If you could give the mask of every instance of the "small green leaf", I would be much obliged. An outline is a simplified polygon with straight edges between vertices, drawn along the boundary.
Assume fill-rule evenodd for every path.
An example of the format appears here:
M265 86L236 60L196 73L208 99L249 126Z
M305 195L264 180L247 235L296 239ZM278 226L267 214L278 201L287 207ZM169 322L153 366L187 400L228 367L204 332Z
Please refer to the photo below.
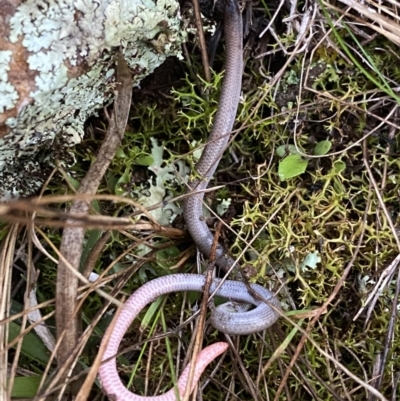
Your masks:
M346 165L343 161L339 160L336 160L333 165L333 169L334 173L339 174L345 170L346 166Z
M14 380L11 396L13 398L34 398L37 394L38 389L43 376L28 376L26 377L15 377Z
M136 278L137 276L137 281L134 279L135 282L145 282L149 280L149 277L155 276L157 274L153 267L149 264L144 264L139 270L137 273Z
M68 174L67 173L66 178L68 182L73 188L78 189L79 189L80 185L81 185L80 181L77 180L73 177Z
M118 148L116 152L115 158L116 157L117 158L122 158L126 159L127 157L127 156L123 150L122 148Z
M165 296L161 296L156 299L149 307L146 313L141 322L140 326L140 330L142 331L148 327L150 325L158 311L160 310L160 307Z
M141 156L136 159L135 159L134 163L135 165L146 166L150 166L154 163L154 159L152 156L148 155L144 156Z
M121 196L125 194L126 190L126 184L130 183L131 177L130 179L130 174L129 174L126 172L121 175L116 184L114 189L115 193L117 196Z
M332 144L330 141L326 140L317 143L314 149L314 155L324 155L328 153L331 148Z
M305 172L308 164L308 160L303 159L302 156L297 154L298 155L290 155L288 156L280 162L279 161L279 166L278 171L280 180L283 181L293 177L295 177Z
M172 266L176 264L176 259L180 254L181 253L179 249L175 247L171 246L169 247L159 251L157 251L156 256L157 264L162 267L166 269L168 269Z
M298 152L295 145L280 145L276 150L276 154L280 157L284 157L284 156L289 154L291 155L298 154Z

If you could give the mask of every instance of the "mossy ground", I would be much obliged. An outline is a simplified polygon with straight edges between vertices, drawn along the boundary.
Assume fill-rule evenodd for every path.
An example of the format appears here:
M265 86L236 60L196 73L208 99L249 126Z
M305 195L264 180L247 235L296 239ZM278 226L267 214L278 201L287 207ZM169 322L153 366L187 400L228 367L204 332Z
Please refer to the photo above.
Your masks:
M246 38L246 67L243 79L243 92L232 141L221 162L212 185L224 187L207 194L207 203L224 211L222 218L232 229L224 228L221 239L242 263L254 267L252 279L277 291L290 320L282 319L267 333L232 339L238 354L228 353L203 392L203 400L249 400L255 397L259 400L375 400L363 383L376 387L387 399L395 399L400 369L400 326L397 321L398 299L398 267L393 269L384 285L379 287L375 305L366 301L399 253L400 144L397 81L400 77L397 46L384 35L376 34L370 27L352 24L352 18L319 3L313 26L298 45L296 31L289 32L281 21L288 11L282 10L272 26L277 37L259 39L260 26ZM175 176L166 173L164 201L184 192L185 166L192 167L195 161L192 150L206 140L216 108L222 75L216 72L210 85L188 78L193 71L201 73L197 49L193 47L191 65L174 61L156 73L155 78L135 91L130 120L124 141L107 174L99 194L113 194L139 200L146 194L153 199L158 173L149 169L154 163L154 147L161 146L162 163L156 167L174 166ZM153 394L171 388L171 366L181 366L190 340L191 325L179 326L192 312L198 297L191 294L178 294L164 299L150 312L144 311L140 318L149 320L145 329L137 319L124 339L123 347L129 347L166 330L171 332L167 338L136 347L120 360L128 365L138 360L137 366L122 366L126 380L135 369L131 382L135 392ZM115 280L102 289L107 291L118 282L124 285L121 294L130 294L144 282L172 272L196 272L193 243L183 230L181 240L153 230L147 225L144 230L125 231L112 230L94 270L100 274L112 264L110 273L118 273ZM34 258L35 268L40 271L37 294L39 303L55 298L56 266L36 249L28 253L30 233L22 227L16 239L16 249ZM89 121L86 140L75 149L76 165L67 173L79 184L98 148L103 126L101 119ZM91 366L110 315L103 315L82 353L80 363L84 367ZM17 256L13 276L13 313L23 309L23 285L26 266ZM306 172L284 180L279 164L294 150L290 145L296 145ZM132 207L125 204L98 200L93 209L101 215L123 217L133 212ZM18 366L43 375L48 358L23 352ZM92 292L85 301L82 312L85 328L104 302L100 296ZM46 195L71 193L62 175L56 174L46 190ZM85 248L85 258L104 230L88 230ZM166 217L175 228L184 229L182 220L174 208ZM58 248L60 242L61 228L46 228L46 234ZM205 343L223 340L223 336L207 325ZM313 155L316 144L329 140L331 147L324 155ZM261 3L253 7L256 18L268 15ZM278 357L264 372L264 367L280 345ZM100 399L101 390L95 384L91 399ZM280 157L276 150L284 144L288 153ZM223 60L223 55L216 62L215 69L220 72ZM42 309L43 315L54 310L51 304ZM331 301L324 312L319 309L331 296ZM304 346L300 341L304 333L300 329L308 331ZM341 15L341 24L328 31ZM299 6L297 21L305 17ZM270 54L257 58L264 48ZM3 226L3 243L9 226ZM292 361L294 365L289 376L285 376ZM311 319L319 312L323 312L316 322ZM165 82L160 77L163 72L169 77ZM54 322L51 317L47 322L51 329ZM213 364L203 379L212 372ZM115 262L127 249L131 250Z

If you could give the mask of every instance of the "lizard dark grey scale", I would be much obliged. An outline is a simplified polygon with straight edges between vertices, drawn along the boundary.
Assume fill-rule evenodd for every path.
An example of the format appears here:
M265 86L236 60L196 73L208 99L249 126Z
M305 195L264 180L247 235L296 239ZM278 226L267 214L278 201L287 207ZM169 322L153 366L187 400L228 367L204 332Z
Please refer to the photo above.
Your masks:
M189 182L188 195L184 202L184 215L186 226L198 248L206 257L210 256L214 238L203 217L203 205L204 191L213 175L227 146L236 116L241 92L243 68L243 56L242 17L237 2L233 0L228 0L225 9L225 39L226 45L225 74L215 120L208 141L200 158L195 167L197 175L201 178ZM220 319L231 322L232 331L228 329L222 331L228 334L237 334L261 331L271 326L279 318L279 314L274 308L268 308L269 313L264 316L266 320L260 319L250 322L240 317L240 313L228 313L230 309L227 304L227 317L221 314ZM215 253L215 263L226 272L235 262L226 252L222 246L218 243ZM279 309L280 303L270 292L267 300ZM238 326L243 323L243 327Z

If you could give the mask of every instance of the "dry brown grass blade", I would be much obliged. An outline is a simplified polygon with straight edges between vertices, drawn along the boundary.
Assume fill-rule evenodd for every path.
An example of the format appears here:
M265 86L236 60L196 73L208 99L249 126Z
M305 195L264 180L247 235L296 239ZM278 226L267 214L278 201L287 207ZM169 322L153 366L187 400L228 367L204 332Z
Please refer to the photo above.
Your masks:
M383 5L372 1L367 2L370 4L362 4L355 0L338 0L341 2L361 14L363 22L366 26L387 37L391 41L397 45L400 45L400 17L389 11L387 7L381 6ZM393 3L393 7L399 11L397 8L400 7L400 4ZM392 19L381 14L386 12L387 15L392 16ZM332 6L327 2L323 3L328 7ZM372 23L367 21L368 18Z
M14 224L10 230L4 242L0 254L0 290L0 322L9 317L10 305L11 279L11 271L13 264L15 247L15 243L19 227L18 224ZM8 353L6 352L8 344L8 324L4 322L0 325L0 400L6 400L10 398L12 384L12 380L8 383L8 375L7 371L8 361Z
M129 69L121 53L118 60L117 79L120 84L115 100L113 112L109 122L107 133L96 160L90 168L78 191L83 194L94 194L97 190L101 180L111 161L123 137L128 118L131 103L132 79ZM63 339L63 346L58 348L57 361L60 368L75 351L79 335L80 327L77 311L78 278L62 260L58 265L57 283L56 317L57 337ZM84 228L68 228L64 230L61 245L61 252L69 262L75 270L79 268L82 251L82 243L84 235ZM88 214L89 206L85 201L77 201L72 205L71 212L79 214Z

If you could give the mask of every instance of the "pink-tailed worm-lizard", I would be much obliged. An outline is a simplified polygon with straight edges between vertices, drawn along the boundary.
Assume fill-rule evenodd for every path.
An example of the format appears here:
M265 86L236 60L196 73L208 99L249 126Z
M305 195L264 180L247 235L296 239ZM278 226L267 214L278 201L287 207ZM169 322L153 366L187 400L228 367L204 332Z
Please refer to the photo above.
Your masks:
M184 205L184 215L186 224L191 235L198 248L206 257L210 256L213 240L213 236L206 224L202 215L203 192L216 169L229 140L235 119L240 96L243 66L242 31L242 19L237 0L226 0L225 11L225 33L226 47L225 76L219 101L218 109L208 143L195 167L198 175L204 179L189 182L189 192L196 192L186 198ZM143 397L130 392L123 384L118 374L116 359L120 342L132 322L144 307L161 295L181 291L195 291L202 292L206 276L193 274L174 274L155 279L143 285L131 296L118 313L115 323L111 325L104 338L108 338L99 373L99 377L104 391L114 401L177 401L182 398L186 388L189 372L190 364L186 366L177 383L177 389L173 388L165 394L158 396ZM215 293L220 296L229 300L254 305L255 309L238 311L231 302L219 306L212 311L211 322L213 326L224 333L244 335L264 330L274 324L279 317L280 303L270 291L257 284L250 284L251 288L258 296L254 298L244 282L226 280ZM207 347L200 352L196 360L195 372L191 387L192 391L207 365L227 349L227 343L219 342ZM235 262L227 255L222 246L217 245L215 262L221 269L228 270ZM214 279L209 292L214 292L221 279ZM175 391L179 392L178 399Z

